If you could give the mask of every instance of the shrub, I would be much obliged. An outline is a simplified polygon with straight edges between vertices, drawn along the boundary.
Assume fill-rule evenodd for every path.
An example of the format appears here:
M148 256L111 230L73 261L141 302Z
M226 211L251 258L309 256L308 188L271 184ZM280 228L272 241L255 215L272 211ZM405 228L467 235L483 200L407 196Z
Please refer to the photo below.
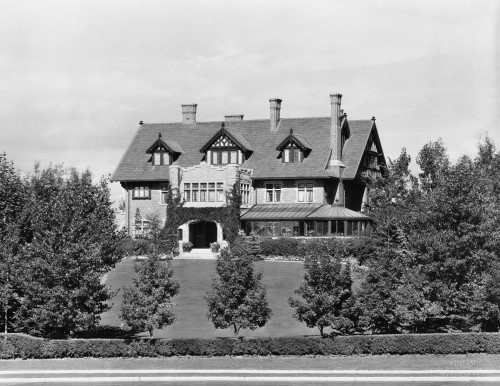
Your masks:
M281 256L286 257L299 255L298 248L299 241L296 239L286 237L276 238L277 239L266 238L261 240L260 246L261 254L265 256Z
M343 336L325 338L311 337L254 338L246 339L223 338L205 339L176 339L172 340L156 339L138 339L132 340L114 339L100 339L46 340L19 334L9 334L7 343L0 334L0 359L27 358L78 358L91 357L100 358L123 357L209 356L276 355L400 355L485 353L500 354L500 333L452 333L447 334L369 335Z

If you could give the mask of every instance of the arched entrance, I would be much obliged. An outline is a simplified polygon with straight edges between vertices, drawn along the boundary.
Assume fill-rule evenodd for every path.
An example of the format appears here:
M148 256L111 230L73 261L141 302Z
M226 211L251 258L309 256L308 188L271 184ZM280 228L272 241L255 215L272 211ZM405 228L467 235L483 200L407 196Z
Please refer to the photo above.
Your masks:
M210 248L210 243L217 242L217 227L215 222L207 221L200 221L196 222L189 223L189 241L193 244L193 248Z

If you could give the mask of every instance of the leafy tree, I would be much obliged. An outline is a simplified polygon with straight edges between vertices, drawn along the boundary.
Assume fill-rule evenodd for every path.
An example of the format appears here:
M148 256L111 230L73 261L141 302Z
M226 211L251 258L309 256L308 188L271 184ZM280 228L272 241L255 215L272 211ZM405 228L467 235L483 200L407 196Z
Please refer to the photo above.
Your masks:
M92 175L88 170L80 174L75 171L52 166L43 171L36 167L34 173L25 181L27 193L25 203L18 219L18 243L21 247L18 251L18 257L23 263L24 280L18 309L16 310L14 324L17 331L50 337L66 337L76 331L91 328L97 324L101 313L110 307L105 302L110 299L110 292L102 282L102 278L115 264L118 258L115 254L116 238L116 228L106 180L102 180L95 185L92 181Z
M173 272L166 261L162 261L157 253L153 253L146 259L138 263L135 267L137 275L134 279L134 287L123 289L123 302L121 310L120 317L128 326L135 330L147 330L152 338L154 328L160 329L171 324L175 321L175 316L173 310L175 304L171 302L171 298L179 293L180 285L172 278Z
M217 329L232 328L236 337L242 328L254 330L258 327L263 327L271 317L271 312L266 297L266 290L261 283L263 272L254 273L253 256L247 252L243 244L236 240L230 251L226 249L222 250L218 258L216 268L216 275L212 279L212 287L205 297L209 311L207 315Z
M19 260L18 254L20 245L18 240L19 232L17 220L24 204L25 194L25 189L22 181L12 162L8 161L5 153L0 153L0 297L1 301L0 306L0 310L4 317L0 322L3 326L4 333L8 333L8 326L11 321L13 313L17 307L20 294L20 286L22 282L22 261Z
M349 262L342 266L341 260L345 251L341 244L337 242L331 251L323 246L313 250L305 258L304 267L306 271L302 285L294 292L302 298L302 300L289 298L289 303L291 307L295 308L294 317L301 322L305 323L310 328L317 327L324 337L324 329L331 326L335 333L346 333L354 326L353 317L353 308L352 282Z
M500 326L496 291L500 285L495 283L500 245L500 157L491 141L487 138L479 147L478 155L475 160L463 156L454 165L448 161L446 150L440 141L425 145L417 159L422 170L417 184L414 177L405 172L401 173L407 163L403 154L397 162L391 165L391 175L387 180L374 182L371 214L376 224L373 234L373 253L366 263L370 268L366 282L359 298L359 305L364 311L363 321L373 327L375 331L390 332L405 324L413 331L423 331L429 328L428 322L431 318L442 320L444 329L496 331Z

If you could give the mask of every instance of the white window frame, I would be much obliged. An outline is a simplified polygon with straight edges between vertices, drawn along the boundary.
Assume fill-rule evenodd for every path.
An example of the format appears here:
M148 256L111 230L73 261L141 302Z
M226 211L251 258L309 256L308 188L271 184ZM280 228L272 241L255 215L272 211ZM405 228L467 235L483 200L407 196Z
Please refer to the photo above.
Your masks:
M313 203L314 201L314 182L312 181L297 181L296 185L297 187L297 202L300 203ZM308 200L308 192L310 192L311 198L312 199ZM303 192L303 198L301 201L300 196L301 196L301 192ZM302 187L300 186L303 185Z
M265 202L268 203L282 203L282 194L283 186L282 182L276 181L267 181L269 182L265 182L264 186L265 190ZM268 192L272 190L272 192L271 200L269 200ZM277 196L278 196L277 192L279 192L279 200L277 200ZM272 186L271 190L267 187Z

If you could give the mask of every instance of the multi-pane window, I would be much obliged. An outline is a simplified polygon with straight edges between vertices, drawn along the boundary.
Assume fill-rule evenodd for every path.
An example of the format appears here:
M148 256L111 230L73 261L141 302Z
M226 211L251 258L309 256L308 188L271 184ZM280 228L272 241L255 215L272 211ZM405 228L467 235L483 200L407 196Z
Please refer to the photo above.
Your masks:
M291 145L284 149L283 150L282 159L284 163L299 163L303 161L303 153L301 149L297 147L292 143Z
M167 204L168 202L168 186L166 185L162 185L161 188L161 204Z
M186 202L190 202L191 200L191 184L189 183L184 183L184 199Z
M225 135L223 135L211 146L210 151L210 163L216 165L237 164L239 163L238 154L238 148L236 144L232 141Z
M313 183L298 183L298 202L313 202Z
M224 200L224 194L223 183L219 182L217 184L217 201L219 202L223 202Z
M162 148L159 148L153 152L152 160L152 164L156 166L161 165L170 165L171 163L171 158L170 153Z
M225 202L224 182L211 182L207 183L205 182L203 183L184 183L184 200L187 202Z
M250 184L248 183L244 183L240 184L240 192L241 196L242 204L250 204Z
M207 183L200 183L200 202L206 202L207 200Z
M133 191L133 199L150 199L151 197L150 190L149 186L136 186Z
M282 185L280 184L266 184L266 202L281 202L281 189Z

